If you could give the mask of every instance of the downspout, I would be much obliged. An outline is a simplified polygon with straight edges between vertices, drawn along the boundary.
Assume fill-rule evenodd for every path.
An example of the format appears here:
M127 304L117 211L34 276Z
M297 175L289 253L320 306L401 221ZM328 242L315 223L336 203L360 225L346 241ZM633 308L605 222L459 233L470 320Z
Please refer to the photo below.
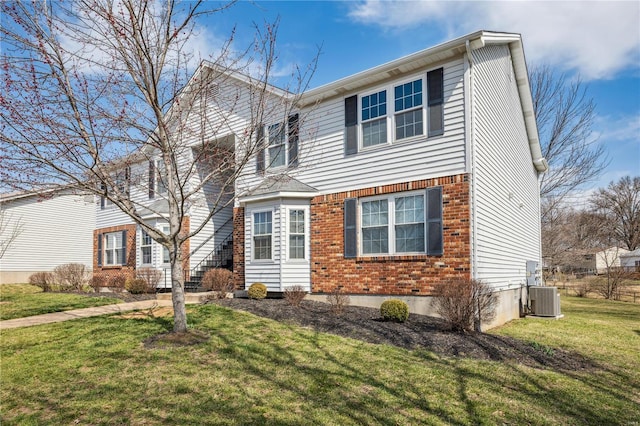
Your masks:
M469 152L468 157L468 167L470 178L470 189L471 235L471 276L474 280L478 279L477 262L477 222L475 197L476 193L475 182L474 151L475 143L474 136L473 97L472 73L473 67L473 61L470 41L467 39L465 43L467 60L465 63L468 67L465 79L467 89L465 92L465 115L468 119L466 129L466 135L468 142Z

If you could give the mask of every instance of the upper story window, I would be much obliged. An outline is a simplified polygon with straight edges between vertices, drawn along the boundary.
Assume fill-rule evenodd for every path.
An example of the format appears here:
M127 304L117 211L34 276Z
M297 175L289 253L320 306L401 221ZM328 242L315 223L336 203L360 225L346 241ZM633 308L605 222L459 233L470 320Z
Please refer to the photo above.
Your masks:
M387 111L386 90L385 90L362 97L361 106L362 128L363 142L363 146L366 147L387 143L387 128L386 117Z
M371 93L360 95L354 95L345 99L345 155L356 154L359 150L425 135L429 137L440 135L444 133L444 119L443 108L444 102L443 69L439 68L400 84L393 84ZM393 104L393 112L388 112L388 96L392 96Z
M259 125L257 131L257 142L256 171L259 173L264 173L266 169L288 167L290 168L297 167L298 163L299 123L299 115L295 114L288 117L286 122L275 123L267 126Z
M253 255L254 260L272 260L272 211L265 211L263 212L257 212L253 214Z
M286 163L286 145L287 141L284 123L279 123L268 126L268 155L267 162L269 168L283 167Z
M167 191L166 180L165 166L162 160L158 159L159 160L150 160L149 163L148 184L149 198L155 198L156 194L161 195L166 195Z
M407 83L394 87L395 109L395 139L398 140L423 134L423 124L422 91L423 83L421 78L412 82Z
M117 191L121 197L128 198L130 191L130 169L131 168L127 167L121 170L120 170L111 176L117 189ZM113 205L113 202L109 199L105 197L101 197L101 210L108 206ZM107 187L107 191L113 193L105 183L101 185L103 189Z

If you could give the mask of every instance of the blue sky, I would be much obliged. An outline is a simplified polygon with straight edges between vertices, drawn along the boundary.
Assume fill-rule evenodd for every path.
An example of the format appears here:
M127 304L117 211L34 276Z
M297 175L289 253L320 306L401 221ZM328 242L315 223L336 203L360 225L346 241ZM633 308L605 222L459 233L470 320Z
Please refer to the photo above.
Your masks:
M233 25L238 26L233 46L237 51L251 44L254 34L251 24L280 19L277 44L279 54L277 66L283 86L294 65L305 66L320 52L317 70L311 81L311 87L316 87L480 29L521 33L529 66L547 64L557 71L580 77L588 86L588 93L596 103L596 120L593 137L606 148L611 163L600 179L584 188L585 192L604 185L625 175L640 176L640 1L611 2L576 1L559 2L525 1L495 2L341 1L241 1L231 9L204 22L194 42L203 57L228 36Z

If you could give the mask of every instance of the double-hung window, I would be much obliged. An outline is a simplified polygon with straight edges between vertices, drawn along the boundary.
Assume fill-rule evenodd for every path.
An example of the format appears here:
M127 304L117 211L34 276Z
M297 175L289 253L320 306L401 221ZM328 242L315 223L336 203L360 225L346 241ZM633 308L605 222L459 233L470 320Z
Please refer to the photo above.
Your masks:
M168 247L162 246L162 261L165 265L170 263L170 256ZM164 225L160 228L165 235L169 235L170 231L170 229L169 225Z
M259 125L257 131L257 136L258 150L256 158L256 172L263 173L270 168L279 168L286 167L293 168L298 166L299 117L299 114L294 114L288 117L286 121L273 124L267 126Z
M362 130L364 148L387 143L387 108L386 89L378 92L362 97L361 106Z
M305 211L301 209L289 210L289 259L305 259Z
M361 201L361 219L362 253L366 254L425 253L425 203L423 193L414 195L398 196L369 201Z
M366 198L359 201L359 216L360 254L365 255L371 255L421 253L438 255L442 253L442 187L434 187L425 191L393 194L385 197ZM355 239L355 233L350 230L355 222L351 215L356 205L345 199L345 247L346 257L354 257L355 252L351 250L352 244L347 241Z
M417 80L403 84L394 87L395 123L395 139L398 140L423 134L423 88L422 78Z
M142 264L147 265L152 264L152 249L153 241L151 237L145 232L147 231L142 230L140 246Z
M125 243L126 233L122 232L112 232L103 234L104 242L104 266L125 265L125 256L126 248Z
M283 167L286 163L286 136L284 123L279 123L268 126L268 163L270 168Z
M388 237L389 233L388 224L389 226L388 199L381 200L365 201L361 204L362 217L362 254L376 254L389 253Z
M253 252L255 260L272 260L272 211L266 211L264 212L257 212L253 214L253 244L254 248Z

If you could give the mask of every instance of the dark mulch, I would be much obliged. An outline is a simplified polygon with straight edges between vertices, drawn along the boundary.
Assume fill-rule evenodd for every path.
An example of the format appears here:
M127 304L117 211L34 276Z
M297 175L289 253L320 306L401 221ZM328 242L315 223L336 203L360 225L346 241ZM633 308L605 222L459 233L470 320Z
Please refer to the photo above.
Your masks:
M534 367L565 371L590 370L598 368L597 364L580 354L556 348L549 348L509 337L476 332L465 334L448 331L445 321L437 318L414 314L410 314L408 321L401 323L381 321L378 309L353 306L348 306L342 314L334 315L329 304L312 301L303 301L299 308L292 307L284 299L270 299L256 300L236 298L215 301L217 304L283 322L311 328L316 331L325 332L378 344L389 344L408 349L424 349L446 357L468 357L478 359L515 362Z

